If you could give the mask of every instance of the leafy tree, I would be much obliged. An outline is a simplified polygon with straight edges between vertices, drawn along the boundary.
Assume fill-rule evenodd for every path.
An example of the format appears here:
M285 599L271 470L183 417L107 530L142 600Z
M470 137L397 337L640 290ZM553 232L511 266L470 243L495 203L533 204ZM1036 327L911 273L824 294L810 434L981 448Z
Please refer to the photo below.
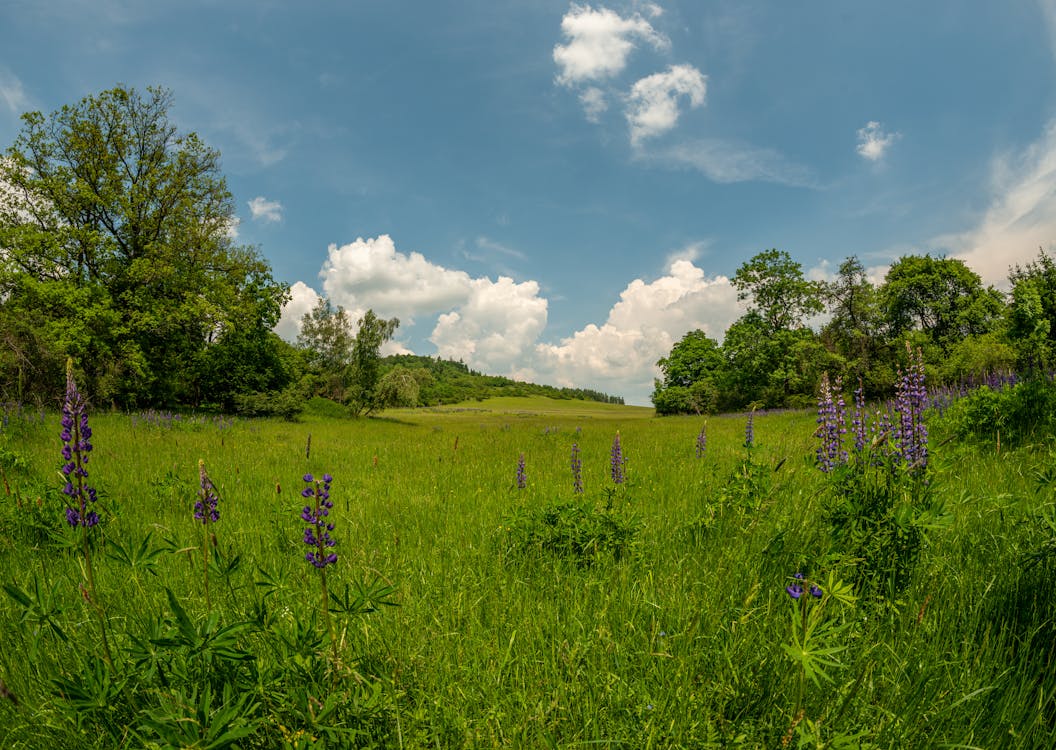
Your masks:
M399 320L395 318L386 320L377 317L373 310L368 310L358 322L358 328L351 350L350 373L350 385L347 399L354 414L358 416L367 415L383 405L377 391L381 373L380 349L383 344L390 339L399 325Z
M305 353L307 364L321 379L320 394L335 400L343 400L347 384L347 372L351 359L355 337L350 316L341 305L335 309L327 298L321 298L312 310L303 315L297 341L298 345Z
M800 264L792 260L787 252L773 249L759 253L739 267L731 283L738 290L738 300L750 300L749 311L756 311L769 331L789 330L802 327L808 317L822 312L821 289L818 283L805 279Z
M52 336L51 343L81 362L93 393L128 404L173 404L193 398L198 357L229 332L255 317L244 310L268 300L276 316L286 289L272 279L269 266L253 249L234 245L230 229L234 223L233 201L219 168L219 153L203 144L194 133L180 133L167 117L173 98L165 89L148 88L146 94L118 86L46 116L36 111L23 116L23 128L0 162L0 184L5 184L5 199L0 204L0 289L5 310L16 315L31 311L37 297L66 297L67 303L47 312L45 325L85 329L78 320L84 316L111 324L91 327L75 341ZM261 325L271 315L256 315Z
M656 380L652 400L658 414L695 413L711 413L717 405L717 389L714 383L724 365L722 350L716 341L699 329L689 332L673 347L668 357L662 358L657 362L664 378Z
M1011 299L1008 311L1008 336L1016 350L1021 368L1030 371L1043 371L1051 365L1056 347L1056 261L1041 249L1038 259L1023 268L1017 266L1010 271Z
M902 338L907 331L920 330L944 352L965 337L990 332L999 320L1004 308L1001 294L993 288L985 288L979 276L962 261L948 258L933 258L930 254L922 256L904 256L891 266L879 291L880 300L889 335L893 338Z

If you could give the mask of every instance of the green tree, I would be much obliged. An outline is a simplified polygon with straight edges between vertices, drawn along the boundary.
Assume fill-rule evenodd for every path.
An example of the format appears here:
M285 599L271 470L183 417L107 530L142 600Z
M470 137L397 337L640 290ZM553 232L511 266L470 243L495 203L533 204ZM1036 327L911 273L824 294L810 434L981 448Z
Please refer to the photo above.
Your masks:
M111 320L114 324L91 330L87 341L52 341L80 362L94 394L128 404L175 404L193 398L199 369L193 366L203 352L249 318L243 310L264 298L281 303L286 288L272 280L270 267L253 249L234 245L231 229L235 222L232 197L219 170L219 153L203 144L194 133L182 133L167 119L173 98L165 89L149 88L145 94L119 86L45 116L37 111L23 115L23 128L0 162L0 183L6 184L6 199L0 203L0 288L5 309L15 314L32 309L33 297L65 295L70 302L47 315L49 325L77 327L87 296L90 318Z
M386 320L379 317L369 308L358 322L358 329L352 345L350 367L350 384L346 398L355 416L368 415L384 405L378 394L378 385L381 374L380 349L383 344L390 339L399 325L399 320L395 318Z
M351 361L355 335L350 315L342 306L334 308L329 299L320 298L314 308L302 317L297 343L304 352L308 366L320 379L319 394L338 401L343 401L348 383L348 368Z
M739 267L731 282L738 291L738 299L750 301L749 311L756 311L769 331L789 330L803 327L807 318L823 311L820 285L803 277L801 265L791 259L787 252L773 249L759 253Z
M721 347L716 341L698 329L686 333L680 341L675 344L668 356L659 360L657 364L664 378L656 380L652 400L658 414L695 413L711 413L717 405L717 390L715 382L724 364Z
M1039 257L1024 268L1017 266L1010 270L1011 298L1008 313L1008 336L1016 351L1020 368L1026 371L1043 371L1051 365L1056 347L1056 262L1043 250L1039 250Z
M881 305L889 335L895 339L902 339L908 331L920 330L944 353L966 336L989 333L1000 320L1004 307L1001 294L991 287L984 287L979 276L962 261L948 258L934 258L929 254L904 256L891 266L879 291Z

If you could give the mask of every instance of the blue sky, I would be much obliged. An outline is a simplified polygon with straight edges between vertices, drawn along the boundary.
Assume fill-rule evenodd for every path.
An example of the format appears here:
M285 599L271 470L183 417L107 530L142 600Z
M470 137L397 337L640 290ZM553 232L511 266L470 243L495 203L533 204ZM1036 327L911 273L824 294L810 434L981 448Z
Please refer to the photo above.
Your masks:
M988 283L1003 284L1010 264L1028 261L1056 237L1056 0L885 2L753 0L575 3L544 0L428 2L9 0L0 6L0 146L12 143L22 111L54 109L117 84L168 87L176 98L171 119L218 149L239 212L238 241L256 245L295 294L279 331L295 338L297 320L321 294L355 312L368 308L403 321L390 350L460 358L479 370L557 384L593 387L647 404L657 360L687 331L700 326L717 338L744 311L727 279L751 256L772 246L789 252L813 278L823 278L853 253L878 275L901 254L931 252L964 258Z

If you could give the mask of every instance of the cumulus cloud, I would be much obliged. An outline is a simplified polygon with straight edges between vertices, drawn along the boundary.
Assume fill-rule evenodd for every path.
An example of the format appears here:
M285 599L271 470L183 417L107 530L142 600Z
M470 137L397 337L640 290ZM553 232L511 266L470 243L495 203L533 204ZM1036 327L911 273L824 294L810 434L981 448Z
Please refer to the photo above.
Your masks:
M699 328L718 339L742 311L727 277L709 277L694 263L705 243L693 243L672 254L666 273L652 281L634 280L625 288L602 324L591 323L555 343L545 341L549 302L534 279L518 282L507 276L473 278L463 271L443 268L415 252L399 252L388 234L331 248L320 274L326 295L358 317L368 306L384 317L400 317L405 332L414 325L410 316L436 316L428 339L441 357L461 360L484 372L555 384L597 388L626 396L632 403L648 403L656 364L687 331ZM302 316L314 307L320 296L302 281L296 283L276 330L287 340L295 340ZM410 352L406 343L390 341L383 353Z
M320 273L326 295L337 304L350 308L370 308L383 317L397 316L411 324L415 315L450 311L468 300L472 287L472 280L467 272L449 269L431 262L418 252L405 253L398 251L390 235L381 235L376 238L357 238L354 242L339 246L330 244L327 258Z
M686 258L673 261L666 274L649 284L637 278L627 286L602 325L590 324L556 344L541 343L536 347L537 371L550 376L557 384L599 387L621 393L633 403L647 403L657 371L655 365L685 333L698 328L720 341L727 327L742 314L736 291L725 276L707 277L703 270Z
M612 77L624 70L628 58L638 42L644 42L658 49L667 48L671 42L638 13L626 18L603 6L596 10L588 5L573 4L561 21L562 34L569 42L554 46L553 59L559 68L558 83L569 86Z
M295 342L299 333L304 315L311 311L319 301L320 297L316 291L301 281L297 281L290 288L291 298L283 308L279 322L274 329L277 334L289 342Z
M955 257L962 259L988 283L1002 285L1006 284L1009 266L1030 262L1037 257L1039 247L1051 252L1056 236L1056 120L1052 120L1039 139L1020 153L1002 155L993 160L990 204L977 225L964 232L949 234L934 239L932 244L948 250Z
M874 121L869 121L865 126L857 130L858 144L856 148L857 153L868 161L877 162L882 160L888 149L901 135L897 132L889 133L883 130L881 123Z
M632 87L627 99L626 117L630 125L632 145L636 145L643 139L657 136L671 130L677 123L680 114L679 103L681 98L687 99L692 109L704 104L706 93L706 76L690 64L671 65L667 71L650 75L637 81Z
M496 282L483 277L472 281L468 298L458 309L440 316L430 338L441 357L466 361L487 372L499 372L508 374L519 369L523 371L525 360L547 323L548 301L539 296L539 285L536 281L515 282L509 277L500 276Z
M261 220L270 223L277 222L282 219L282 212L283 208L280 202L269 200L262 196L258 196L247 202L250 209L253 220Z

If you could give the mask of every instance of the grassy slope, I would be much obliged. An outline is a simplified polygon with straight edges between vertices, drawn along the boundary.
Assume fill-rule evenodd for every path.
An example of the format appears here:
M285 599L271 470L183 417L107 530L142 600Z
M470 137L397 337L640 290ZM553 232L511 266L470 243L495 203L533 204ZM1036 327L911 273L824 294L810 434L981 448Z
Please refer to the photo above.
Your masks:
M790 602L783 589L792 571L824 572L823 485L811 462L813 415L790 413L756 417L757 460L780 469L758 510L725 513L703 537L691 535L689 525L719 492L742 453L744 417L710 417L708 455L698 461L693 446L703 418L644 419L650 409L534 399L501 399L435 410L389 411L379 420L243 421L229 428L158 428L108 414L92 417L96 447L90 467L107 507L107 538L137 541L149 531L188 547L197 543L188 510L197 485L196 460L203 457L222 495L220 545L246 560L229 590L217 594L228 619L240 619L251 610L257 566L287 581L286 605L312 610L312 570L301 560L299 477L306 471L333 473L339 559L332 587L379 575L399 586L400 606L350 623L343 634L344 657L388 683L404 747L536 746L671 747L729 746L776 747L792 724L796 675L780 644L787 642ZM1051 458L1036 448L1004 453L947 446L937 456L939 490L946 499L951 521L937 534L913 584L896 606L849 611L842 670L807 692L806 718L821 721L823 738L863 731L865 739L884 747L1045 747L1054 721L1052 567L1022 571L1023 554L1041 542L1032 516L1039 502L1029 468ZM583 568L545 557L503 562L510 516L518 510L572 497L568 464L571 442L580 443L588 498L604 503L612 438L620 430L630 479L619 508L642 522L639 555L627 561ZM20 709L0 701L0 746L40 747L59 731L69 747L92 744L59 720L44 678L62 671L68 659L44 636L37 651L19 629L14 603L0 599L1 677L22 700ZM138 632L167 607L161 582L172 587L195 618L204 615L201 578L190 555L164 555L156 579L99 555L99 591L117 632ZM60 583L56 591L70 631L89 639L92 626L77 594L77 558L40 545L35 550L18 530L0 539L4 579L27 587L34 574ZM8 476L26 504L40 496L48 518L62 513L57 487L57 417L43 425L10 427L6 447L27 462ZM24 523L26 513L6 498L2 521L9 530ZM516 491L513 474L521 452L526 458L529 487Z

